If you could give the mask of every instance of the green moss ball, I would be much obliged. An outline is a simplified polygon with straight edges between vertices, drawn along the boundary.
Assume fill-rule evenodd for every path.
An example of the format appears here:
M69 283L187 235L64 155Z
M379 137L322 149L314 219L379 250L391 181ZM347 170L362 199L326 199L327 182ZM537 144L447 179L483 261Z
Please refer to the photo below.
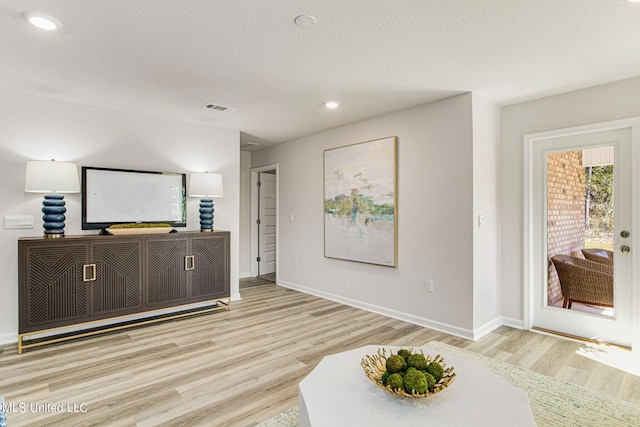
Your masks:
M410 351L406 349L402 349L398 351L398 355L404 358L405 360L412 354L411 351Z
M443 377L444 373L444 369L440 364L436 362L433 362L428 365L426 369L434 378L436 382L441 380L440 379Z
M413 354L408 357L407 361L407 365L410 367L414 367L418 370L425 370L429 364L423 354Z
M390 375L387 379L387 381L386 385L390 387L394 390L398 389L402 389L404 386L404 382L402 376L397 373L395 373Z
M391 374L391 372L387 371L385 371L381 376L381 380L385 385L387 384L387 380L388 378Z
M410 394L414 392L420 393L424 393L428 390L428 385L426 377L423 373L417 370L412 370L407 372L404 378L404 387L406 392Z
M407 368L407 363L403 357L396 355L391 355L386 361L386 369L392 373L396 373L403 370Z
M426 379L427 383L427 386L428 390L432 391L434 389L436 382L435 378L430 374L429 373L425 373L424 375Z

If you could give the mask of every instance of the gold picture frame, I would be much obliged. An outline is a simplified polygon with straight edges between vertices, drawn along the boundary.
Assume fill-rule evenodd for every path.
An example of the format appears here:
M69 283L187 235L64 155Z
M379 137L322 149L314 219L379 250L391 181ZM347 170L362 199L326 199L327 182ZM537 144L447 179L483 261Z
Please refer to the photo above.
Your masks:
M382 138L324 150L324 241L325 257L392 267L397 267L397 136L390 136Z

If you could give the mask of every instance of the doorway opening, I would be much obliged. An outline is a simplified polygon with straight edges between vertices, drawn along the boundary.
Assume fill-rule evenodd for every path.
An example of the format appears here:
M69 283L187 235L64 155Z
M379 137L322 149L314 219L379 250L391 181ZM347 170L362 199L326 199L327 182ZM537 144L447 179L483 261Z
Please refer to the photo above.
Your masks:
M278 164L263 167L253 168L251 172L251 271L252 277L261 277L273 282L277 282L278 256L278 208L279 204L278 195L279 181Z

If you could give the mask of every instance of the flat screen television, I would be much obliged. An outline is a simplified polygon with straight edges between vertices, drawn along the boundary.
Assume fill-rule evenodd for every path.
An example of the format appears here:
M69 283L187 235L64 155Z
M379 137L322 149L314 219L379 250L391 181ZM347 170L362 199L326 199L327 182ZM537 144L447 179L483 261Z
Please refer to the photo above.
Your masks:
M178 173L104 168L83 166L81 191L82 195L82 230L105 229L115 224L128 223L165 223L175 227L186 227L186 174Z

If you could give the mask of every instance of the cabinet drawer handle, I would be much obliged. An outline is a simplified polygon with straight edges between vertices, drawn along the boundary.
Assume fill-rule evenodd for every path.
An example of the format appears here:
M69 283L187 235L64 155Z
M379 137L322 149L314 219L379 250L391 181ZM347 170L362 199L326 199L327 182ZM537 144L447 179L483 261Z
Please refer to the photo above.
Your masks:
M192 256L185 256L185 270L194 270L195 268L195 256L191 255Z
M93 264L89 264L83 265L83 281L87 282L88 281L95 281L96 279L96 265L95 263ZM90 275L89 277L87 273L88 269L91 269L92 273L91 277Z

